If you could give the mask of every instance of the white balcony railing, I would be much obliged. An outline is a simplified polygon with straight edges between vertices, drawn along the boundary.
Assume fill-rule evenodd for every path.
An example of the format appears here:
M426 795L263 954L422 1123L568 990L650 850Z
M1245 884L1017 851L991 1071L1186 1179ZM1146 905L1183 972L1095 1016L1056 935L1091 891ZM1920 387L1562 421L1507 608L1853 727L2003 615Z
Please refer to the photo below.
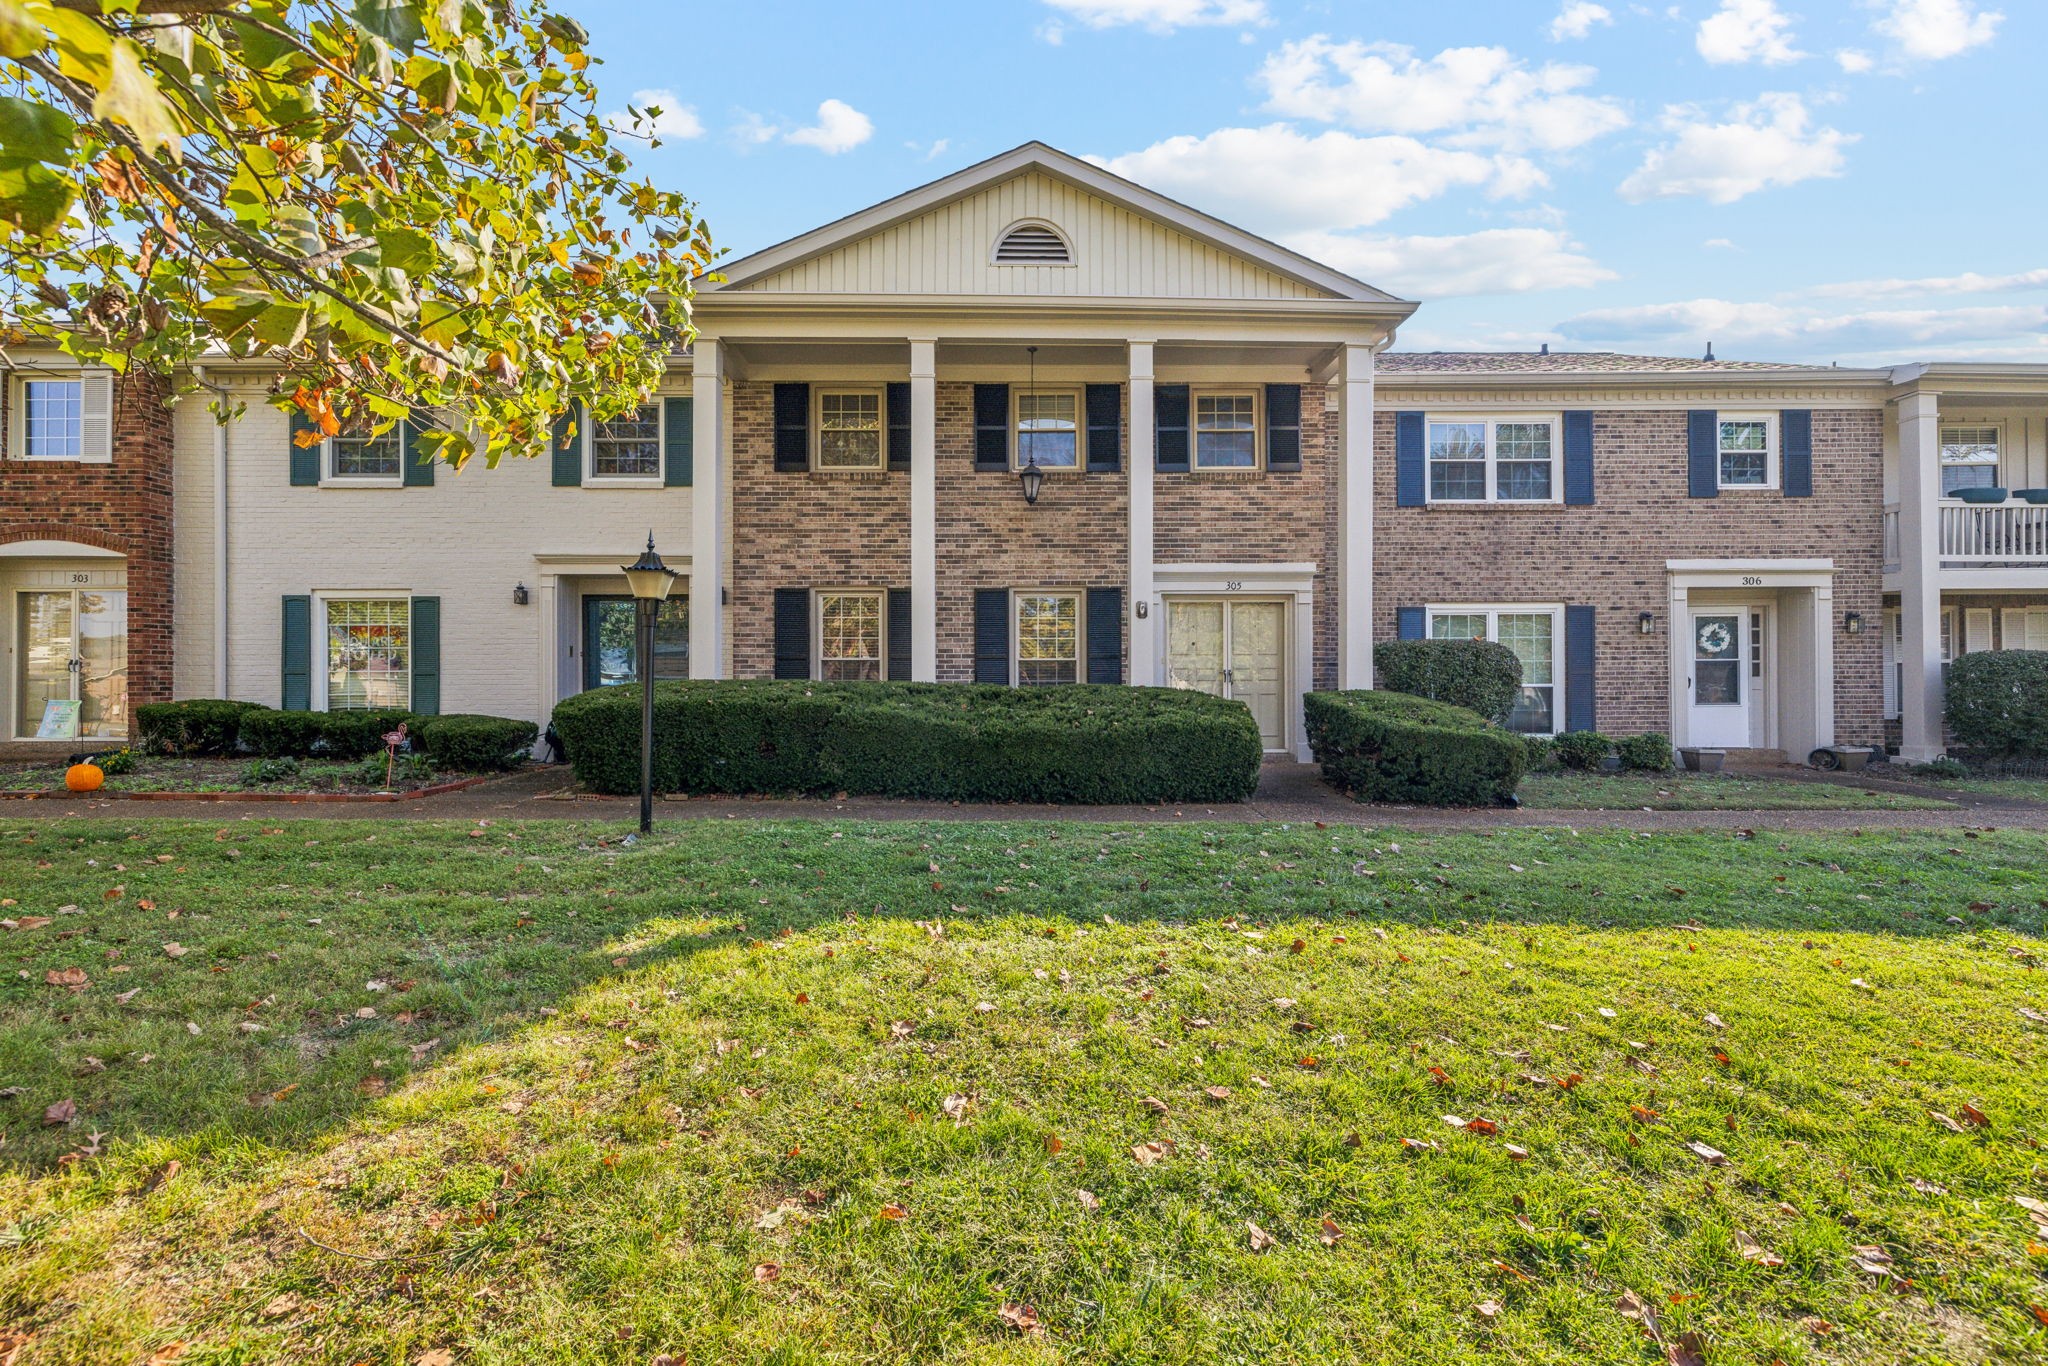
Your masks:
M1944 564L1975 565L2023 565L2048 564L2048 504L2021 502L1987 505L1976 505L1944 502L1937 506L1940 532L1940 558ZM1892 562L1891 548L1895 539L1896 516L1888 514L1887 562Z

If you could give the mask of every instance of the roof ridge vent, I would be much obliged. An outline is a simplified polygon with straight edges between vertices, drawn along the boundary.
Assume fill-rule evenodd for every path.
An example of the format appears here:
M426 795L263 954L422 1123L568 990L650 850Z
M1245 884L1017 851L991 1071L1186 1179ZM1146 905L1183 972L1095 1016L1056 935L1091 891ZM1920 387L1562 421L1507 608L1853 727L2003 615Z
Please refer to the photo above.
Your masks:
M1073 256L1070 244L1056 226L1042 220L1026 219L1011 225L998 239L992 254L992 261L997 264L1034 265L1073 265Z

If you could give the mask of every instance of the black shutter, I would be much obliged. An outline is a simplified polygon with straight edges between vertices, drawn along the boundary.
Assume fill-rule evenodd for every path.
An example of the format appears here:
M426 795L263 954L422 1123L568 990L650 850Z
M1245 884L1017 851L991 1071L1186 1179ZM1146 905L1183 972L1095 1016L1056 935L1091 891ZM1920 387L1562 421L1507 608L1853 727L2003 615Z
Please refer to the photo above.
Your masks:
M1563 500L1565 504L1575 506L1593 505L1595 501L1594 462L1594 414L1590 411L1566 411L1563 416Z
M309 595L286 595L282 597L281 640L281 710L306 711L310 709L310 684L312 660L311 599Z
M1090 472L1118 472L1121 468L1121 433L1122 389L1119 384L1089 384L1085 389L1086 436L1087 444L1086 467Z
M572 402L570 410L557 418L551 428L552 484L557 487L578 487L582 484L583 456L581 436L582 403L578 400Z
M437 460L422 460L423 453L417 443L421 424L409 419L399 424L402 471L402 486L407 487L431 487L435 484Z
M1426 462L1425 457L1426 431L1425 413L1418 411L1402 411L1395 414L1396 506L1417 507L1425 505Z
M414 596L410 603L410 635L408 644L411 670L411 690L410 711L421 715L438 715L441 709L441 599L437 596Z
M801 588L784 588L774 590L774 676L778 679L810 679L812 675L811 658L810 590Z
M1691 410L1687 416L1688 444L1688 491L1691 498L1712 498L1718 496L1718 414L1711 410Z
M977 683L1008 685L1010 681L1010 595L1007 589L984 589L975 591L974 662L974 678Z
M1087 682L1099 684L1119 684L1123 682L1123 654L1124 632L1123 589L1116 587L1088 589L1086 596L1086 618Z
M1401 640L1420 640L1426 638L1426 614L1424 608L1417 606L1397 607L1397 637Z
M1265 389L1267 440L1267 468L1272 471L1291 472L1301 470L1301 421L1302 387L1298 384L1267 384Z
M886 600L886 628L887 679L893 681L909 681L912 677L912 624L911 593L905 589L889 589Z
M1591 731L1596 729L1596 612L1593 606L1566 606L1565 611L1565 665L1564 676L1565 706L1564 729L1568 731Z
M887 467L892 470L908 471L911 467L912 420L911 415L911 385L907 382L891 382L886 387L886 421Z
M1155 385L1154 401L1155 419L1155 469L1162 472L1186 472L1190 470L1190 435L1189 428L1190 396L1189 385Z
M979 471L1009 471L1009 386L1005 384L975 384L973 391L973 413L975 429L975 468Z
M810 462L809 444L810 387L806 382L775 383L773 393L774 448L774 469L779 472L802 472L808 470Z
M1812 410L1783 410L1780 417L1781 460L1782 468L1781 480L1784 495L1788 497L1813 497L1812 444Z
M319 486L321 475L321 465L324 446L316 424L295 409L290 413L289 484L295 487ZM311 433L311 445L301 445L299 439L302 433Z
M688 487L694 484L694 402L692 397L670 397L664 400L664 435L663 484L668 487Z

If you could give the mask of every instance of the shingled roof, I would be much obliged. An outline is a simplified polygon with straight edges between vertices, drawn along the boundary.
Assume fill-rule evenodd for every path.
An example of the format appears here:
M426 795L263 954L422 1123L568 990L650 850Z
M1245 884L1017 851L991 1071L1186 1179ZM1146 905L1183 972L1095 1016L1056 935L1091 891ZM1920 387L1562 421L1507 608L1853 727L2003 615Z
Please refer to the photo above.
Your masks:
M1649 372L1700 373L1810 371L1812 366L1754 361L1730 361L1601 352L1387 352L1377 358L1377 370L1382 374L1528 373L1533 374L1619 373Z

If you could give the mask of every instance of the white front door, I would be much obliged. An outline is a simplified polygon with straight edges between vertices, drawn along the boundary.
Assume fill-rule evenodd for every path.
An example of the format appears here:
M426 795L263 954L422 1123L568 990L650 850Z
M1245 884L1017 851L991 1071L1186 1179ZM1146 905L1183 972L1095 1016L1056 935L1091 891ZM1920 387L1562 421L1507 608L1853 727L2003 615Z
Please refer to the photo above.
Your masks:
M1761 639L1752 642L1752 610L1743 606L1692 612L1689 651L1689 744L1700 748L1747 748L1752 746L1752 723L1759 669L1752 669L1751 649L1761 649Z
M1167 686L1195 689L1245 702L1258 724L1265 750L1287 749L1286 630L1287 605L1277 601L1187 600L1168 603Z

